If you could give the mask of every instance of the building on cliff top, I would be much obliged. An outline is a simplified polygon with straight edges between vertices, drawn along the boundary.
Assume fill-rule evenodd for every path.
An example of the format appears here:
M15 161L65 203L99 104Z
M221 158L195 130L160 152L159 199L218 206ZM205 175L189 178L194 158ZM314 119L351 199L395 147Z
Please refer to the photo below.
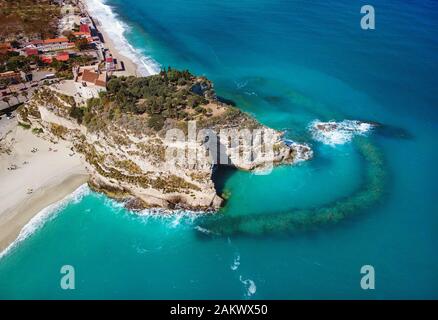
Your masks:
M60 37L62 38L57 38L42 40L36 40L31 42L31 45L36 48L40 51L45 52L64 50L75 48L75 44L70 42L67 38Z
M98 97L100 91L106 91L107 73L99 70L97 66L88 66L84 67L74 66L73 70L75 85L78 93L84 98L88 99L94 97Z

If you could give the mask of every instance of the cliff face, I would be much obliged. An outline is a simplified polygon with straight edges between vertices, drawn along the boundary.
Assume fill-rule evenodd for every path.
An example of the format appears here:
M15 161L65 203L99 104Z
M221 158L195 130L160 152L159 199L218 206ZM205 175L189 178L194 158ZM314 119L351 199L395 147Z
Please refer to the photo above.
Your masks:
M82 114L90 118L86 121L77 118L78 109L86 107L77 106L73 98L49 88L43 88L34 94L33 98L19 111L18 120L43 138L52 140L61 139L71 141L76 151L84 155L90 175L89 183L92 188L116 199L126 201L127 206L134 209L154 207L173 209L179 208L192 210L215 211L221 207L222 199L216 192L211 176L214 164L231 165L243 170L269 170L273 165L310 159L312 150L306 145L293 144L288 147L282 140L280 132L264 127L248 116L227 105L212 102L213 100L204 101L203 105L209 110L207 116L203 111L201 117L193 113L190 108L185 109L190 118L168 118L157 128L152 120L156 114L124 114L110 118L106 118L111 111L109 105L115 106L114 101L107 101L108 105L100 105L101 110L94 110L89 104ZM250 136L249 140L253 145L250 152L240 144L246 135L254 131L259 132ZM235 130L243 128L248 130L236 135ZM192 134L203 129L205 134ZM253 143L269 141L268 148L265 143ZM212 91L204 95L212 97Z

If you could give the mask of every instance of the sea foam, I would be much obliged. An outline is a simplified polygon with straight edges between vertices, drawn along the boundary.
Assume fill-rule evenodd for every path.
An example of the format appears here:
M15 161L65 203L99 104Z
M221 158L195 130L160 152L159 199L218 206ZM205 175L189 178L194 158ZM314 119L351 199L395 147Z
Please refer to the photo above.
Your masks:
M318 120L314 120L309 126L309 131L311 132L313 139L322 143L333 146L347 143L351 141L355 135L365 135L373 128L373 124L365 122L354 120L344 120L340 122L331 121L327 122L322 122Z
M21 230L19 234L15 240L5 249L0 253L0 260L4 257L20 244L22 242L28 238L37 231L41 229L47 222L53 220L57 215L60 212L67 207L70 203L79 203L84 196L88 195L91 191L87 184L84 184L79 187L72 193L67 196L63 199L55 203L50 205L42 210L33 217Z
M140 219L141 223L147 224L152 221L160 221L164 224L170 229L183 228L193 228L195 221L200 217L202 217L209 213L200 212L196 212L187 210L179 209L168 209L157 208L153 209L147 209L140 211L132 211L128 210L127 213L131 215L135 219Z
M232 267L230 267L232 271L236 271L239 268L240 264L240 255L237 251L234 256L233 264L230 266Z
M246 290L245 295L246 298L249 298L256 293L257 287L256 289L256 285L254 281L250 279L243 279L243 278L241 275L239 278L240 282L244 285Z
M129 32L130 28L126 23L121 20L108 4L107 5L105 0L87 0L86 3L88 11L93 18L99 22L100 26L113 43L117 51L124 56L132 60L136 64L140 75L145 76L156 74L161 70L160 65L153 59L145 54L142 50L134 48L128 41L125 36L127 32Z

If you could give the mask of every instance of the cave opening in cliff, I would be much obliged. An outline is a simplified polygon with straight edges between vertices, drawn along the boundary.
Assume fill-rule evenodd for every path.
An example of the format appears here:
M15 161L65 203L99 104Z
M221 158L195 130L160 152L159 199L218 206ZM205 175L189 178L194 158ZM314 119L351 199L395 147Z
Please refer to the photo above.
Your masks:
M219 196L222 196L225 192L226 194L226 183L231 176L238 170L234 166L217 164L213 166L212 175L212 180L214 184L216 192Z

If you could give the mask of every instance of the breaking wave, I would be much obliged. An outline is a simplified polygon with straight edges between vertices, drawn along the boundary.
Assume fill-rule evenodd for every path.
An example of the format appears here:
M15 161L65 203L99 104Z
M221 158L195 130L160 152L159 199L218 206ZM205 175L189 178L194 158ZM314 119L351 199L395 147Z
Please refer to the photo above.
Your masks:
M352 140L354 136L359 135L366 135L373 127L372 123L363 122L355 120L344 120L340 122L331 121L327 122L323 122L316 120L309 125L309 129L312 135L313 139L320 142L331 146L348 143Z
M239 279L242 284L244 284L246 290L245 295L246 298L250 298L252 296L256 293L257 289L256 285L254 281L250 279L243 279L242 275L241 277L240 275Z
M97 20L103 30L108 36L114 44L117 51L124 56L132 60L137 65L138 71L142 76L157 74L160 70L160 65L153 59L140 50L133 47L128 41L124 35L130 30L129 26L118 18L117 14L113 11L111 7L105 3L105 0L87 0L86 2L87 8L91 16Z
M57 215L60 212L67 207L67 205L74 203L78 203L82 200L84 196L88 195L91 191L87 184L83 184L72 193L61 200L47 207L42 210L31 219L21 230L19 234L15 240L5 249L0 253L0 260L4 257L14 249L19 244L28 238L37 231L41 229L47 222L53 220Z
M240 264L240 254L236 253L234 257L233 263L230 268L231 268L231 270L235 271L239 268Z

